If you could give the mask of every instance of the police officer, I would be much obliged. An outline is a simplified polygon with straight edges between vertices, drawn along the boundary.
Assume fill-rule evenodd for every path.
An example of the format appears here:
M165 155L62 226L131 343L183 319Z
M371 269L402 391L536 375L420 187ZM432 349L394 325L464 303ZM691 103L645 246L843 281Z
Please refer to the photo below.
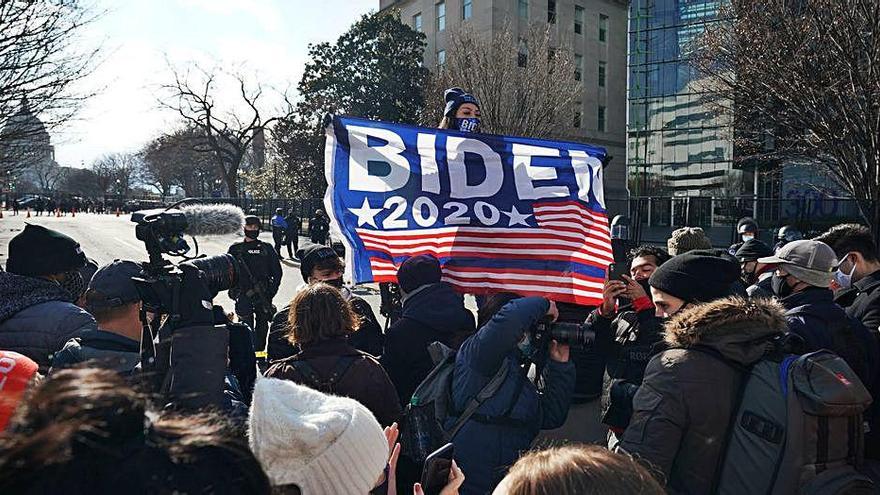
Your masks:
M309 227L309 232L312 243L320 245L327 245L327 237L329 230L329 223L323 211L319 209L315 211L315 216L310 220Z
M288 226L287 221L284 216L284 212L282 208L277 208L275 214L270 221L275 249L279 258L283 259L281 252L281 247L285 242L285 238L287 234ZM288 247L288 251L291 258L289 245Z
M749 240L757 238L759 229L757 222L753 218L745 217L739 220L737 224L737 233L740 237L741 240L730 246L728 252L731 256L735 256L736 253L743 244Z
M295 259L294 253L299 250L299 237L301 229L301 219L296 213L295 209L291 208L286 218L287 228L285 242L290 259ZM293 248L291 248L291 243L293 244Z
M275 312L272 302L280 284L282 275L280 260L272 246L259 240L261 225L260 218L249 214L245 220L245 240L230 246L228 253L236 258L240 265L240 280L239 287L229 291L232 298L236 301L235 310L240 320L253 328L254 349L258 357L264 357L268 332L268 324Z

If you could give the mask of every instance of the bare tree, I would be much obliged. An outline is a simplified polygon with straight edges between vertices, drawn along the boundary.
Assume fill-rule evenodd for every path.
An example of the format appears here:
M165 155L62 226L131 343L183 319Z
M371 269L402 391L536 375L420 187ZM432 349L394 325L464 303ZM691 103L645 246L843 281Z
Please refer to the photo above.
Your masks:
M219 173L225 182L230 196L238 197L238 173L246 158L255 138L280 117L264 118L259 108L263 90L260 83L250 83L243 74L234 74L215 68L206 70L194 63L184 72L169 65L174 82L162 85L164 96L160 101L160 105L178 112L185 122L201 131L205 138L197 150L212 154ZM238 88L240 98L247 110L243 112L236 112L230 109L232 102L226 102L226 109L219 108L216 96L218 77L228 77L233 79Z
M49 193L53 192L60 181L64 179L67 170L51 160L46 160L33 163L30 168L37 182L37 185L42 192Z
M79 35L102 14L88 3L80 0L0 0L0 126L3 130L0 136L0 172L8 173L26 167L17 158L27 140L36 134L41 134L66 122L74 115L82 101L91 95L76 84L92 72L96 64L100 47L91 46ZM14 119L20 114L25 102L30 113L40 116L43 125L35 125L33 119Z
M697 52L696 63L704 75L704 88L716 96L720 111L733 112L737 154L740 159L790 161L813 163L827 170L845 190L857 200L863 216L877 234L880 229L880 3L875 0L733 0L721 13L728 21L717 23L699 41L702 49Z
M493 133L537 137L558 137L571 133L575 112L575 102L580 92L581 82L576 79L576 69L573 54L562 41L556 43L550 27L533 26L518 40L509 26L488 37L477 33L467 25L447 37L446 62L433 75L428 94L438 95L436 99L430 97L421 120L424 125L436 125L442 117L441 95L444 89L455 86L471 91L481 100L482 129Z
M110 193L123 196L128 194L136 177L137 171L141 168L140 159L136 154L126 153L113 153L102 156L92 163L91 168L95 175L98 188L102 195L106 195Z

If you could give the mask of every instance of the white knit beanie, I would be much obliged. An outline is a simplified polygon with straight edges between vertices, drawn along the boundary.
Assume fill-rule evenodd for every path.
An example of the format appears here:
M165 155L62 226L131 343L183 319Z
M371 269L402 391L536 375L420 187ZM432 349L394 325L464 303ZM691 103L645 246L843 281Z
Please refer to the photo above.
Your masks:
M374 487L387 463L389 452L383 429L369 410L355 400L327 395L287 380L260 378L255 385L249 420L249 440L251 448L274 486L296 484L304 495L366 495Z

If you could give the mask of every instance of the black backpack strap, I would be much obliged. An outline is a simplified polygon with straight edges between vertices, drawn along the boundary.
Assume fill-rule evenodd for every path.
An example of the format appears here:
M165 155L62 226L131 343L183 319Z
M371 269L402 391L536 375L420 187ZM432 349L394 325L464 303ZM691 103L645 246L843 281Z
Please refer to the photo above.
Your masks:
M505 357L500 367L493 377L488 381L476 395L469 400L464 410L453 425L447 432L447 436L449 440L453 439L458 432L473 415L482 404L496 393L506 379L509 368L509 359Z
M311 386L317 390L327 393L334 393L338 383L346 374L354 363L364 357L362 356L341 356L336 362L329 376L325 378L320 375L308 362L300 360L292 360L290 364Z

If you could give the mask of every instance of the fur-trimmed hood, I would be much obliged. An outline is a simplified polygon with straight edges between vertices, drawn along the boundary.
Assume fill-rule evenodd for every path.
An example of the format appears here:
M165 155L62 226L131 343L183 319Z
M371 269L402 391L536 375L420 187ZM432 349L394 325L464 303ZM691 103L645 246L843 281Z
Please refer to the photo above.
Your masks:
M665 342L673 347L684 348L700 345L713 348L729 359L744 364L752 364L762 357L766 348L765 338L775 334L784 333L788 329L783 306L774 299L757 298L749 300L738 297L728 297L721 299L689 307L672 317L665 325Z

